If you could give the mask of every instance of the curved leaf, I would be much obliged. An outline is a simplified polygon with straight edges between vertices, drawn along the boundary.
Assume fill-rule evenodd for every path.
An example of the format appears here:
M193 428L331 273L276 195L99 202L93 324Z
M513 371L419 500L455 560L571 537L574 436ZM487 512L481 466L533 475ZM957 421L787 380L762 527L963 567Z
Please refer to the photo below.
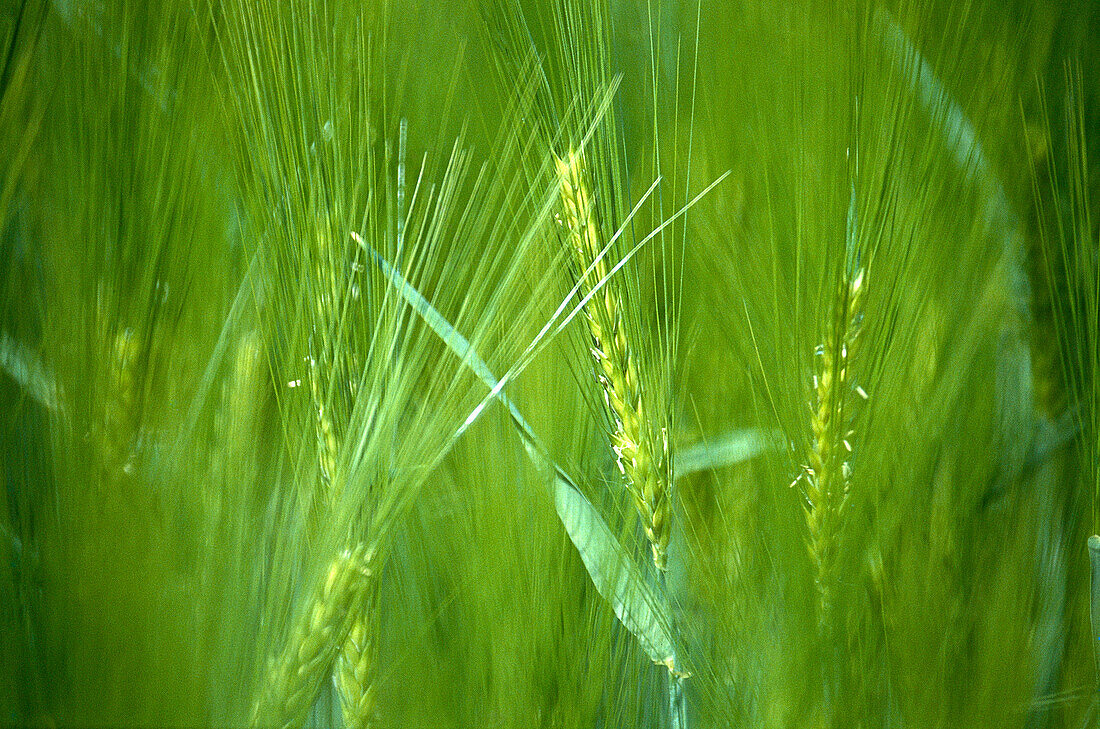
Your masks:
M674 653L667 611L641 569L612 533L596 509L561 467L556 464L511 399L504 393L499 381L466 338L460 333L395 269L376 251L353 231L352 237L383 273L397 292L422 318L441 339L490 390L506 409L524 444L528 454L536 465L552 474L554 504L560 520L578 552L597 591L612 607L620 621L635 637L651 659L672 669L674 665Z

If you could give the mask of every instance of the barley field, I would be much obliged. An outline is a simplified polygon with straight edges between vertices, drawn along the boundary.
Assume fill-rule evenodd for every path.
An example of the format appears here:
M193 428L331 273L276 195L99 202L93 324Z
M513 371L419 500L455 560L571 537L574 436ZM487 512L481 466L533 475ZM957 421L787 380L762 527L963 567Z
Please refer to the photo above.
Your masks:
M1031 729L1100 727L1100 536L1100 428L1100 2L1071 0L0 0L0 727L492 728Z

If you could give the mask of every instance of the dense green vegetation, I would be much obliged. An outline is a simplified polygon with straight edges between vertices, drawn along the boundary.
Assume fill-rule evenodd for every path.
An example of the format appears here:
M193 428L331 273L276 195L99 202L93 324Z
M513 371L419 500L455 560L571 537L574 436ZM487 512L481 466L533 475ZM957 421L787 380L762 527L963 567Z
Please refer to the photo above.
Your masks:
M0 0L0 726L544 727L1086 727L1100 722L1098 636L1091 624L1089 535L1100 531L1100 90L1096 64L1100 9L1093 2L773 2L738 0L224 0Z

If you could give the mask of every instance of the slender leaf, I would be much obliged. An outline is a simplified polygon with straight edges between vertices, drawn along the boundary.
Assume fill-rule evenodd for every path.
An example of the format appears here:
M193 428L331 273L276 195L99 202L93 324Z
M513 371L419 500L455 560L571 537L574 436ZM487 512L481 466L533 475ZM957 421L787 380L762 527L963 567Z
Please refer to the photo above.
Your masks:
M49 410L55 410L58 406L58 398L57 387L53 377L39 360L35 354L4 332L0 332L0 367L34 399Z
M739 428L727 432L715 438L702 440L678 451L676 457L674 478L679 479L690 474L738 464L752 459L778 443L781 436L779 431L766 431L759 428Z
M353 237L393 286L452 351L479 377L506 409L521 438L530 457L539 467L551 472L557 513L599 593L611 605L620 621L636 638L651 660L672 668L674 661L673 643L668 628L670 624L664 605L638 565L614 536L595 508L564 470L553 461L533 430L513 402L501 389L500 383L466 338L460 333L394 268L359 236L353 233Z
M1094 535L1088 539L1088 547L1090 559L1091 579L1090 598L1090 621L1093 639L1093 646L1096 665L1098 686L1100 686L1100 536Z

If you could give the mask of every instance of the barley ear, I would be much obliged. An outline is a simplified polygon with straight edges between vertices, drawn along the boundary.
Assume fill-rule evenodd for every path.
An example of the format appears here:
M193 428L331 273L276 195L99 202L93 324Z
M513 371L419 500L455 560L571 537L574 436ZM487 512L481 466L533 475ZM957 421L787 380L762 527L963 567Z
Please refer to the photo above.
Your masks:
M367 729L374 725L377 700L377 686L375 679L379 639L378 600L378 586L375 578L371 578L370 583L356 612L357 614L338 658L334 679L346 729Z
M852 382L851 367L860 334L866 278L861 269L852 277L842 275L825 341L819 348L820 368L815 378L814 403L811 419L812 443L805 472L804 506L808 529L808 550L813 563L820 608L819 617L823 622L831 609L836 543L849 494L851 441L853 433L850 429L851 408L850 396L866 397L864 391Z
M371 574L369 554L362 543L353 549L345 551L332 562L324 580L315 591L289 642L280 655L274 660L262 685L252 715L252 726L282 729L296 729L303 725L324 683L330 676L334 662L352 627L356 614L355 607L363 602Z
M335 473L339 444L334 424L321 389L319 367L316 361L311 356L310 363L310 390L316 415L315 426L320 472L322 484L325 488L326 496L333 498L332 481Z
M596 362L596 370L613 422L612 445L652 550L654 563L660 571L665 571L670 533L671 473L667 430L656 426L657 420L647 407L638 374L636 358L625 328L622 289L612 280L605 281L610 273L596 219L588 172L582 155L571 150L565 159L555 158L561 180L564 226L580 281L582 295L588 295L603 281L603 286L586 307L585 316L593 342L591 350Z
M111 348L102 416L100 443L105 473L108 479L119 479L124 474L129 474L133 468L134 446L139 426L138 419L139 396L136 370L141 344L132 329L123 329L116 334Z

